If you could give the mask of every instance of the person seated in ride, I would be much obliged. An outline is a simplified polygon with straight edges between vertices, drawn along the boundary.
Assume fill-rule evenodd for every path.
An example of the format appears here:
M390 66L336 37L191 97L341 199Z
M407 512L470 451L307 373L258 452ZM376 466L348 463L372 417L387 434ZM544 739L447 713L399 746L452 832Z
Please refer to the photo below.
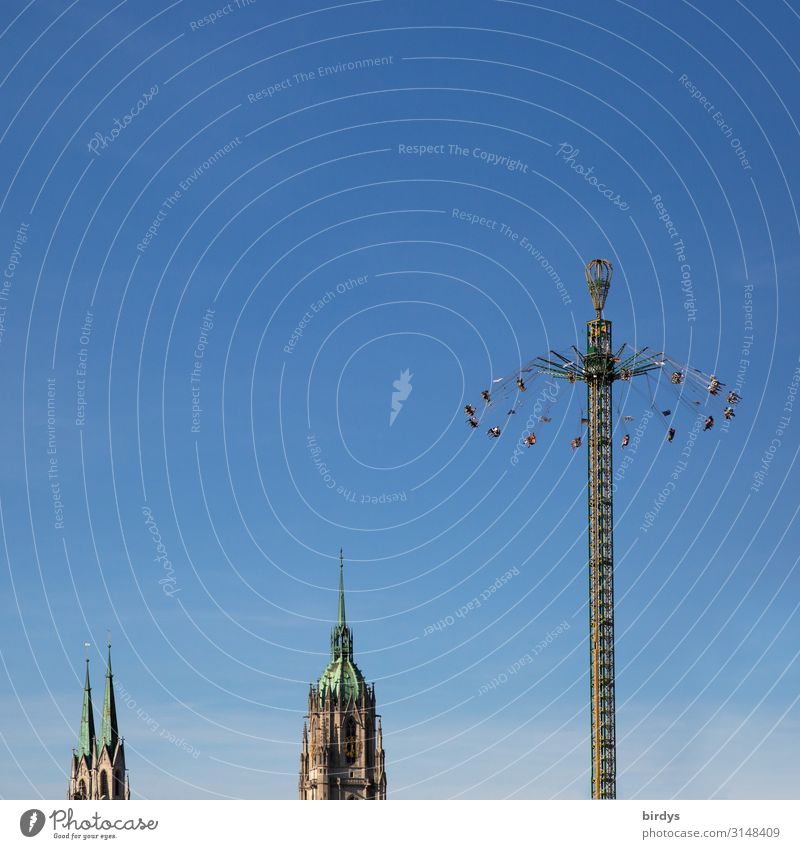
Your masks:
M527 445L532 446L536 444L536 435L532 432L525 437L525 441Z
M477 428L479 424L478 420L475 416L471 416L468 420L468 424L473 428Z
M735 413L732 407L728 405L724 410L723 414L726 420L729 420L735 417Z
M632 371L629 369L622 369L620 372L620 378L627 381L632 378Z
M626 433L623 437L621 447L624 448L628 445L630 440L630 436Z
M520 391L524 391L526 390L526 386L524 381L521 376L516 379L516 384Z
M731 391L727 397L728 404L734 404L738 403L741 399L739 395L735 391Z
M681 384L683 377L682 372L677 371L672 373L671 378L671 382L674 384Z
M674 438L676 432L675 428L670 428L667 435L667 440L668 442L672 442Z
M572 449L574 450L580 447L582 443L582 441L581 437L577 437L573 439L572 438L571 445Z
M714 420L713 416L709 415L705 421L704 426L704 430L708 430L712 428L714 424Z
M490 437L496 438L500 436L502 430L497 426L493 426L495 427L489 428L487 432Z
M475 413L475 407L470 404L466 404L464 408L464 412L465 412L467 416L472 417Z
M487 404L491 403L491 399L490 395L489 390L485 390L481 391L481 396Z

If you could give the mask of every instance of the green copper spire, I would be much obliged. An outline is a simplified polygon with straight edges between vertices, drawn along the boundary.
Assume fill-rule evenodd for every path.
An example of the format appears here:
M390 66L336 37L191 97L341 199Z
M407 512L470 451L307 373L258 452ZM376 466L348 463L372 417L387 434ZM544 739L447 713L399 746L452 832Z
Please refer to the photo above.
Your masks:
M357 700L365 684L363 676L353 660L353 641L352 632L346 622L343 576L343 551L340 549L340 562L337 622L331 633L331 660L321 676L318 686L322 698L341 698L346 702L352 699Z
M87 657L81 720L78 745L76 754L80 758L85 756L91 758L92 756L92 751L95 741L95 733L94 720L89 673L89 660Z
M343 552L340 548L340 562L337 623L331 633L331 657L333 661L342 656L352 661L352 633L346 622L343 576Z
M338 617L337 624L340 628L346 626L345 606L343 576L343 549L340 549L340 565L339 584L338 607Z
M109 641L108 648L108 657L101 727L101 737L98 744L98 752L106 745L113 754L118 738L117 719L113 683L113 676L111 664L111 645Z

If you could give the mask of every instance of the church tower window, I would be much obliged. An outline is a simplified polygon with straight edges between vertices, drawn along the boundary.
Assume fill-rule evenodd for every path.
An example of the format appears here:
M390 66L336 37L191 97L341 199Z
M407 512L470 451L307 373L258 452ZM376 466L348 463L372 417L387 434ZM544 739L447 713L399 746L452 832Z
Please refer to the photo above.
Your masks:
M355 720L352 716L347 719L344 746L345 757L349 763L353 763L358 757L358 748L357 729Z

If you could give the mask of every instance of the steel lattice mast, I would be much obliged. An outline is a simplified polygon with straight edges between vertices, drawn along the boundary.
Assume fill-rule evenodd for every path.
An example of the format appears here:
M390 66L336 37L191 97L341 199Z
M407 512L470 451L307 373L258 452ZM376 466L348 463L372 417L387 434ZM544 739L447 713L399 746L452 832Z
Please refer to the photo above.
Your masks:
M585 275L595 311L595 318L588 322L585 354L573 346L568 356L552 349L547 357L538 357L519 366L513 374L492 380L493 389L480 392L488 412L493 396L505 400L514 394L514 401L505 416L514 416L522 403L518 396L527 390L526 383L544 374L574 383L582 380L587 386L587 418L581 417L581 428L588 426L588 511L591 745L591 794L594 799L616 799L615 685L612 442L614 427L611 389L616 380L628 381L667 366L672 369L669 384L677 393L677 402L699 415L703 396L719 396L724 385L716 377L646 347L636 350L624 344L615 352L612 347L612 324L602 316L612 277L612 264L606 259L595 259L586 264ZM727 423L735 417L734 407L742 399L735 388L727 393L723 415ZM476 408L468 402L464 408L469 426L479 427L484 414L476 415ZM522 436L520 443L529 446L537 445L533 430ZM491 438L499 438L503 429L494 425L486 431ZM714 427L714 416L709 414L702 425L705 432ZM672 442L676 432L675 427L668 427L666 442ZM581 434L571 441L573 450L581 446L583 439ZM631 436L624 434L621 445L624 450ZM664 418L672 415L671 408L659 411ZM551 421L550 417L542 414L538 420L543 423ZM650 404L655 408L655 399L650 386ZM633 421L633 416L623 416L624 422Z
M621 360L624 345L615 355L612 348L611 323L602 316L610 285L613 265L607 260L597 258L586 265L586 278L596 315L587 325L586 355L575 350L578 359L571 361L552 351L560 362L540 357L535 363L539 370L572 383L582 379L587 385L588 427L588 512L590 662L592 798L611 799L616 797L616 750L615 717L613 531L612 456L613 415L612 410L612 386L615 380L625 380L661 367L660 355L643 348Z
M586 356L584 360L589 424L588 441L589 580L591 713L592 781L592 798L616 798L615 682L614 673L613 503L612 496L612 385L616 375L611 345L611 323L603 319L602 312L610 284L611 264L597 259L587 266L586 275L597 317L588 323Z

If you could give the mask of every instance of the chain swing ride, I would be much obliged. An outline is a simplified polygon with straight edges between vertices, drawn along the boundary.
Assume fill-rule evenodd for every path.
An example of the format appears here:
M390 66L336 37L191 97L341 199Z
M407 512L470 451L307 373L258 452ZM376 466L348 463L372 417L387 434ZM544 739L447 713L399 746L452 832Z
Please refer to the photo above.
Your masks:
M480 412L469 402L463 407L470 427L477 430L497 410L507 409L505 420L516 415L535 379L545 376L575 384L579 380L587 385L587 416L581 409L579 433L569 443L574 452L588 439L588 507L591 734L591 796L596 799L616 799L616 752L615 717L613 543L612 446L613 431L612 386L616 380L631 382L642 376L648 384L649 402L666 429L666 441L671 443L676 435L673 408L656 409L652 382L661 381L675 395L675 411L684 406L700 417L712 399L725 401L722 417L732 420L741 397L734 391L724 392L724 385L716 377L646 347L636 350L624 343L615 353L612 347L611 323L602 316L611 281L612 265L607 259L594 259L586 265L585 274L596 317L587 323L586 353L581 353L574 345L569 356L552 350L549 357L535 357L508 377L495 379L491 388L481 392L483 406ZM551 422L550 412L557 399L550 395L537 419L543 426ZM491 439L500 438L506 428L506 422L491 425L486 432ZM530 448L538 444L534 428L522 436L522 443ZM703 423L704 432L712 429L716 420L710 412ZM623 431L635 418L625 414L622 418ZM630 435L624 432L620 444L623 451L629 443Z

